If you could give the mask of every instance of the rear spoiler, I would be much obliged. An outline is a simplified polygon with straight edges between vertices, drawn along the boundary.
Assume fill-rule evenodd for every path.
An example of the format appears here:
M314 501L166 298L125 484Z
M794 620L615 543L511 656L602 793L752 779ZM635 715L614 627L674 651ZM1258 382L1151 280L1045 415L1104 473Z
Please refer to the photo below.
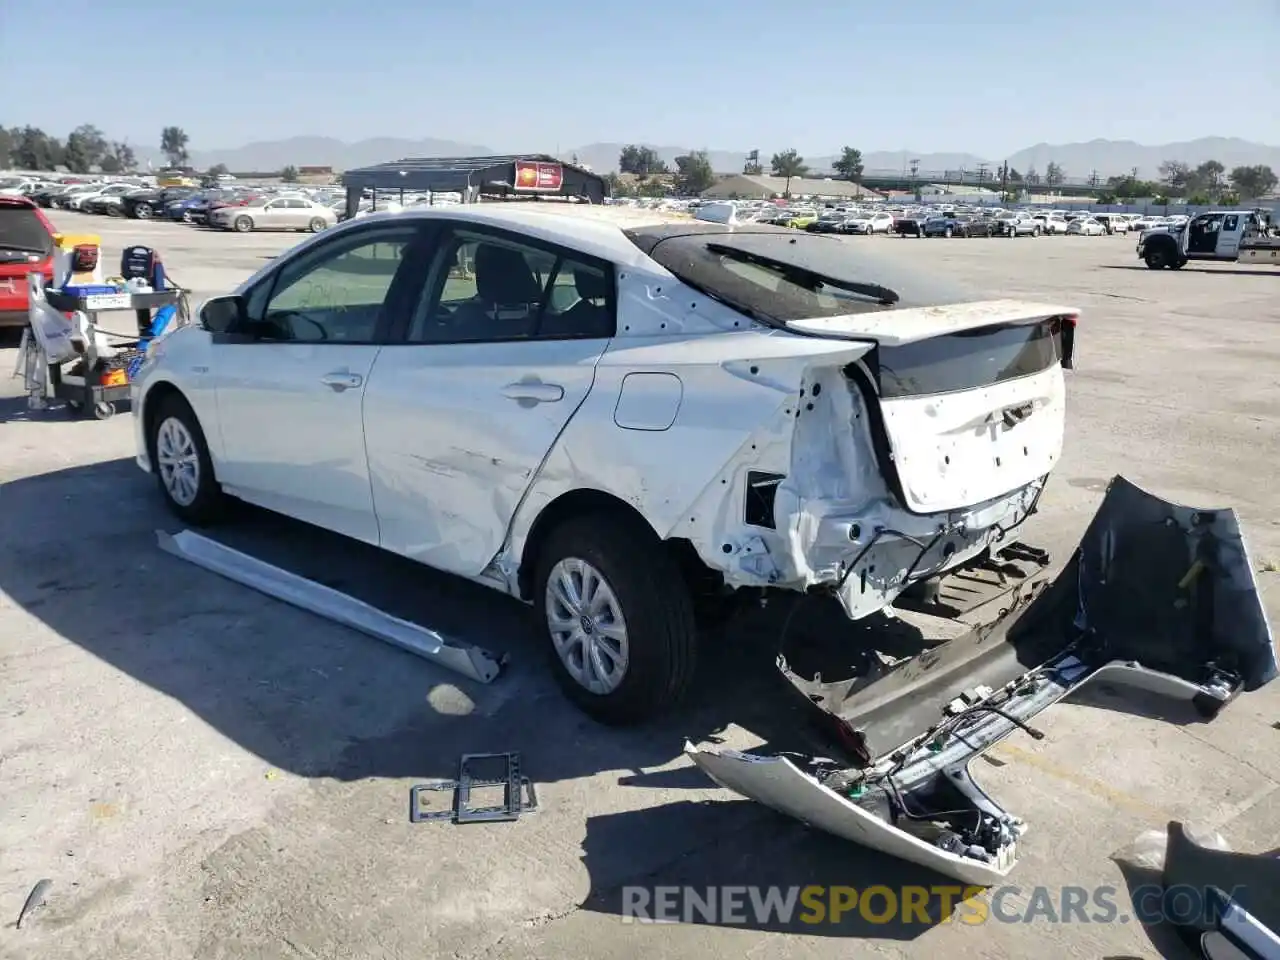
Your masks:
M899 309L786 321L787 328L797 333L826 338L871 341L885 348L909 344L932 338L995 326L1029 325L1055 319L1062 320L1062 367L1071 370L1074 347L1074 334L1080 311L1073 307L1009 299L999 299L960 303L950 305Z

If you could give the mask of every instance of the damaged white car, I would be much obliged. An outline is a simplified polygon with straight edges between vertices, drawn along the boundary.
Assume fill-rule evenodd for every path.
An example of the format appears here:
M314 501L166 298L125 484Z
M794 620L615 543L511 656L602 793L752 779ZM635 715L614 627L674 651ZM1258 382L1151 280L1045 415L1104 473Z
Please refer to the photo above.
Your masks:
M1046 561L1008 536L1031 512L1060 454L1064 430L1064 367L1070 366L1077 315L1071 307L1010 300L978 301L839 239L761 225L671 224L630 229L595 220L496 205L414 209L341 224L276 258L233 293L204 303L197 322L157 340L133 386L138 458L177 515L194 524L213 522L226 495L248 501L504 591L538 607L557 678L580 707L605 722L635 722L666 709L683 693L694 671L698 611L728 596L826 590L854 620L880 611L906 591L947 609L942 577L981 566L1000 593L1002 563Z

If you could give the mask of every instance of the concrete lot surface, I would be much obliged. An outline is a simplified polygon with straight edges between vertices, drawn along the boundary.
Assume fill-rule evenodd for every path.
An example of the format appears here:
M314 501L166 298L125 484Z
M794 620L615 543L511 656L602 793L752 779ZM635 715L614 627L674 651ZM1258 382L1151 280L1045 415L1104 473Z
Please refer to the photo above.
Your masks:
M1165 933L1130 923L871 924L855 910L836 925L623 924L621 888L628 885L929 885L943 880L806 828L716 788L681 758L682 741L720 735L730 746L753 746L792 719L772 706L777 687L759 638L777 627L764 616L741 635L711 638L692 706L659 727L618 732L595 727L556 692L524 610L490 592L254 510L218 536L410 618L511 654L509 674L480 687L403 653L206 573L158 551L155 530L177 530L149 479L134 467L130 417L97 422L26 410L15 379L0 387L0 956L11 958L510 958L619 957L1153 957L1172 950ZM1219 265L1153 273L1138 265L1132 237L924 241L880 237L849 239L991 295L1026 295L1082 308L1066 454L1026 538L1066 555L1116 472L1172 500L1239 510L1258 569L1280 558L1280 275ZM974 767L982 785L1032 825L1012 878L1026 903L1036 885L1126 888L1128 878L1110 857L1144 831L1177 819L1219 830L1235 849L1254 852L1280 847L1280 684L1241 698L1206 725L1163 704L1132 705L1106 690L1042 716L1043 742L1017 734ZM101 233L109 268L131 242L156 246L174 278L201 296L229 290L300 235L221 235L183 226L57 214L60 229ZM407 823L409 786L455 773L459 753L521 750L542 809L516 823L467 826ZM14 929L24 899L39 878L53 880L45 905ZM1280 573L1257 573L1273 622L1280 622ZM15 358L11 346L0 351L6 378Z

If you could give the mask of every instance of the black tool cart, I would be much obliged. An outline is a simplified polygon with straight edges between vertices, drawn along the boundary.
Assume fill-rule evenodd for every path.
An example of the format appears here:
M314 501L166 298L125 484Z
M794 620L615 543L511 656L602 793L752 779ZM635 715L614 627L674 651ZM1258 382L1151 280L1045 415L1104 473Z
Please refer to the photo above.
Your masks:
M50 364L48 368L48 393L65 401L71 409L104 421L116 413L116 403L130 398L130 382L145 356L145 344L150 335L155 310L178 303L184 292L178 288L142 293L97 294L86 296L74 296L46 288L44 296L50 307L65 313L82 311L88 318L83 355L68 364ZM124 332L113 331L99 324L99 314L108 313L133 313L136 319L136 331ZM117 341L111 345L119 351L108 357L99 356L96 332Z

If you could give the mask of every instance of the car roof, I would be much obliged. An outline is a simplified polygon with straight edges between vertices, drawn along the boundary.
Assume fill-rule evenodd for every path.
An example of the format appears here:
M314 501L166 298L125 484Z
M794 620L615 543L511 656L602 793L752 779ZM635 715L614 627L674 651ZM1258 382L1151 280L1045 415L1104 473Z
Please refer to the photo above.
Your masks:
M350 222L366 225L382 217L393 218L398 222L408 219L449 219L511 230L546 242L570 247L583 253L622 265L639 265L652 262L625 235L621 224L549 208L551 204L524 204L459 204L441 207L413 207L400 211L378 214Z

